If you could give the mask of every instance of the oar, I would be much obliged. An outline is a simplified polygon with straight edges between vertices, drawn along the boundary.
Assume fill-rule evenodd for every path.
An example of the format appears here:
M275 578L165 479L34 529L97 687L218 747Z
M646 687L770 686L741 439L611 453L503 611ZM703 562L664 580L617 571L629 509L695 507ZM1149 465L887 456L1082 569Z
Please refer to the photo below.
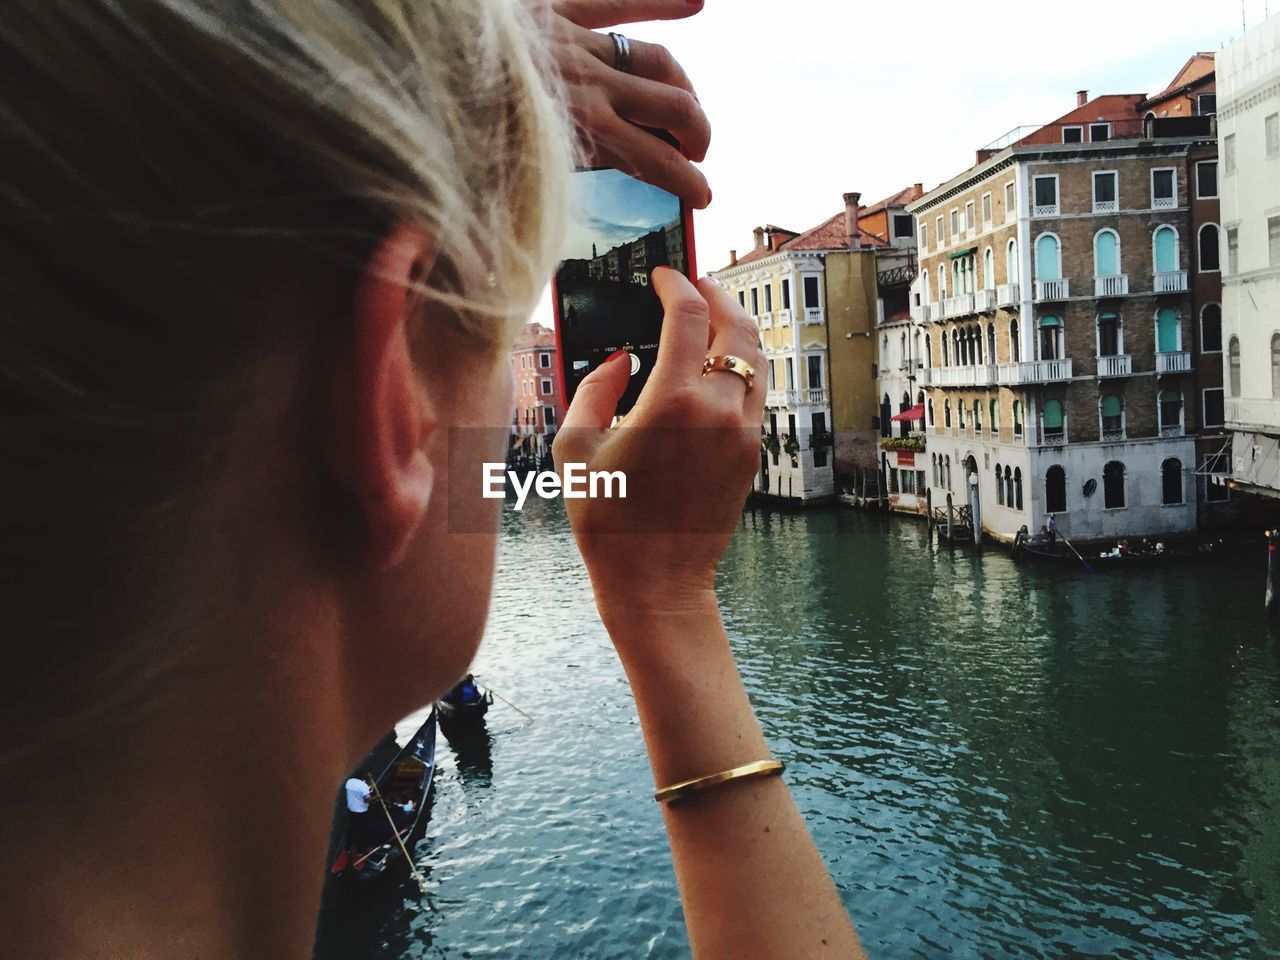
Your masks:
M371 793L377 800L385 815L412 874L423 896L429 896L429 890L424 879L419 872L402 839L400 830L396 825L375 783L371 781L369 784Z
M1064 537L1059 531L1057 534L1063 541L1068 546L1081 562L1090 574L1096 575L1096 571L1086 562L1082 556L1065 536Z
M485 689L527 719L531 724L535 722L534 718L516 706L506 698L490 687L486 687Z

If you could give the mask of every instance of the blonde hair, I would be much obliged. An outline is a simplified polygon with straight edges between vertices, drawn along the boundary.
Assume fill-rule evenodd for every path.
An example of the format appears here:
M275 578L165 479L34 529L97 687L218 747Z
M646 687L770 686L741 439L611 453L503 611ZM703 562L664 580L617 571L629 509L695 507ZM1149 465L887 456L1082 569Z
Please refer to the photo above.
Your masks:
M60 710L80 714L114 682L146 672L147 651L128 639L146 617L152 578L168 575L162 530L178 514L181 487L210 455L206 445L234 396L236 374L290 325L247 306L282 276L352 285L378 238L395 222L416 223L437 240L439 261L422 290L478 338L497 348L526 320L554 267L563 236L573 144L549 50L545 4L514 0L62 0L0 6L0 442L0 611L7 679L0 690L1 757L51 688L61 688Z

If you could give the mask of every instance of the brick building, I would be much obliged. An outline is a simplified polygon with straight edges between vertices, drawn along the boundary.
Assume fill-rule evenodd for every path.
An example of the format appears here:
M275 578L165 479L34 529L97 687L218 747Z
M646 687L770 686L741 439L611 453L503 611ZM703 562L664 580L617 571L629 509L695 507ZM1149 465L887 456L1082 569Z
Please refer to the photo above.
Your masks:
M543 460L549 453L550 444L564 419L565 409L554 331L536 323L529 323L518 337L512 352L516 399L516 406L513 425L513 451Z
M1201 367L1218 367L1220 345L1202 336L1200 317L1214 291L1216 258L1199 256L1199 229L1215 222L1212 198L1197 195L1198 169L1216 155L1213 119L1206 115L1160 117L1168 104L1211 101L1179 100L1204 84L1176 82L1163 95L1078 95L1076 108L1050 125L1018 129L979 152L976 165L911 205L919 223L921 278L917 319L926 324L924 371L930 506L972 509L986 533L1010 541L1023 525L1036 532L1052 512L1065 536L1087 540L1194 532L1208 491L1198 471L1221 432L1221 397L1197 381Z

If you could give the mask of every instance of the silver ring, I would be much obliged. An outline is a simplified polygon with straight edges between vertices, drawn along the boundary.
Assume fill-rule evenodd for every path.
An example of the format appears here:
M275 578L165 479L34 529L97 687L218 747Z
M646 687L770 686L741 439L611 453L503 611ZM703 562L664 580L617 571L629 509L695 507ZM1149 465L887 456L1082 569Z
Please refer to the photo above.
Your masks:
M627 37L618 33L610 33L609 35L614 44L615 52L615 68L619 71L625 73L631 73L632 59L630 43Z

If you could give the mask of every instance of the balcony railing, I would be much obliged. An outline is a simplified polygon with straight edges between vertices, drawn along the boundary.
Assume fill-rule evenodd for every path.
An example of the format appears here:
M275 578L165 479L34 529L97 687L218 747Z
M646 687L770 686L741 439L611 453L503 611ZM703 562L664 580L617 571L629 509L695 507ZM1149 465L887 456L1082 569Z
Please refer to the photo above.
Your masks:
M925 367L919 371L919 383L922 388L929 388L934 386L934 379L939 370L929 367Z
M1120 274L1116 275L1095 277L1095 297L1120 297L1129 295L1129 278L1127 274Z
M1002 284L997 287L997 301L1000 307L1004 307L1017 306L1020 302L1020 285L1016 283L1010 284Z
M1175 271L1159 272L1154 275L1154 287L1157 294L1180 293L1188 291L1188 273L1185 269Z
M997 365L997 379L1000 385L1014 385L1032 383L1045 383L1066 381L1072 379L1072 359L1030 361Z
M786 326L792 324L792 311L789 309L782 309L777 312L777 326Z
M1065 428L1041 428L1041 446L1057 447L1065 445L1067 441Z
M986 289L977 292L974 296L975 308L978 313L993 312L996 308L996 291L992 289Z
M923 304L921 308L921 317L923 322L931 322L934 318L934 314L936 309L935 305L929 304Z
M806 307L804 310L804 322L806 325L811 324L821 324L823 321L822 309L814 307Z
M1126 440L1126 432L1124 428L1116 429L1103 428L1101 432L1101 438L1103 442L1116 442Z
M1038 218L1041 217L1057 217L1060 213L1060 209L1059 204L1055 203L1054 204L1034 205L1033 210L1033 216Z
M1066 300L1070 297L1069 280L1065 279L1035 281L1035 299L1039 302L1049 302Z
M802 402L813 405L824 405L827 401L827 391L824 389L811 388L799 391Z
M973 294L961 294L952 299L951 304L951 308L948 313L949 317L962 317L975 314L975 298Z
M1117 200L1095 200L1093 203L1093 214L1103 214L1114 213L1118 211L1119 205Z
M1132 375L1132 357L1128 355L1112 355L1108 356L1099 356L1097 360L1098 376L1102 378L1113 377L1127 377Z
M772 390L767 392L766 401L767 407L789 407L795 405L795 398L796 392L793 390Z
M758 322L760 327L765 328L772 327L774 323L774 315L771 313L763 313L758 316Z
M1172 196L1166 197L1153 197L1152 206L1152 210L1166 210L1176 208L1177 204L1176 198Z
M1161 438L1173 438L1185 436L1184 426L1180 423L1169 425L1161 425L1159 430Z
M1157 374L1174 374L1191 372L1192 366L1192 358L1189 352L1184 351L1180 352L1156 353Z

